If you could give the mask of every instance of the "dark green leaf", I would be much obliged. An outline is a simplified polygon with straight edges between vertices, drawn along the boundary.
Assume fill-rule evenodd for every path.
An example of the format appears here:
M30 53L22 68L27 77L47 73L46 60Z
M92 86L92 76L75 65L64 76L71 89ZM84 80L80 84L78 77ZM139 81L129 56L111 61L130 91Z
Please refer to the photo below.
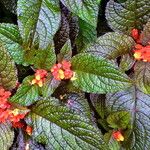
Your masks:
M13 144L14 136L14 132L11 128L11 126L7 123L3 124L0 124L0 146L1 150L8 150L11 146Z
M127 71L132 68L135 62L135 59L131 56L128 54L124 55L123 55L120 61L120 65L119 66L121 70L126 71Z
M90 47L86 49L86 52L91 53L95 55L102 56L109 59L113 59L124 54L128 53L131 49L134 44L134 40L130 37L124 34L123 34L112 32L108 33L104 34L106 35L101 36L97 39L96 43L95 43Z
M128 126L130 122L131 117L129 112L125 111L117 111L119 112L114 112L110 114L107 118L107 122L109 123L109 126L115 129L126 129Z
M90 43L95 42L97 38L97 34L96 27L93 27L93 26L89 24L85 21L81 19L79 19L79 33L76 40L76 44L79 52L83 51Z
M131 143L131 145L127 144L124 146L128 147L130 146L130 149L135 150L149 150L150 146L150 104L150 95L147 95L138 90L137 88L133 87L131 88L129 88L129 89L122 92L118 92L113 94L108 94L107 97L107 105L111 110L112 111L117 111L124 110L129 111L132 117L131 119L132 127L132 132L133 130L132 137L132 141L130 138L129 141L126 139L127 143ZM131 147L132 145L133 147L132 149ZM130 142L131 140L132 142L132 143Z
M15 62L19 64L23 62L23 57L24 53L23 49L21 45L22 43L22 39L21 37L17 26L12 24L7 24L3 23L1 24L0 25L0 40L5 46L10 54L14 60Z
M38 100L39 96L39 91L38 93L39 87L36 85L31 85L31 82L33 78L33 76L30 76L26 77L23 81L23 82L19 88L16 93L13 97L11 97L9 101L11 101L11 102L19 104L23 106L28 106L32 104L34 102Z
M99 8L100 0L93 0L95 1L91 0L93 1L86 0L82 1L84 0L61 0L64 5L72 12L76 15L77 15L83 20L95 27L97 26L97 20L98 12Z
M28 122L33 125L33 132L32 136L37 139L36 140L41 142L47 144L48 148L53 150L58 149L62 150L65 149L71 149L69 150L77 149L88 150L86 149L93 150L108 150L108 147L104 146L104 142L103 141L102 136L98 129L92 125L88 118L84 118L84 117L79 115L72 111L68 108L60 105L61 104L56 103L57 100L53 98L48 99L50 100L46 100L40 101L34 106L31 109L32 114L31 115L31 121L29 117Z
M121 90L130 86L132 81L122 72L115 66L112 63L105 59L99 56L94 56L89 54L83 53L84 54L79 54L72 58L72 66L73 70L75 73L76 80L72 81L75 86L83 90L83 91L95 93L105 93L112 92L116 91Z
M140 61L136 63L134 68L135 72L135 81L138 88L142 91L147 94L150 94L150 63L146 62L145 62Z
M17 71L15 65L15 64L11 58L9 54L6 50L3 45L0 44L0 86L4 87L6 89L10 90L14 88L15 88L17 81Z
M115 0L110 0L107 5L106 10L106 16L108 23L113 30L115 31L119 31L126 32L129 30L129 31L133 28L142 28L143 24L146 24L150 16L150 1L148 0L127 0L126 2L118 4Z
M18 7L17 11L18 17L18 23L22 38L23 38L24 43L28 46L35 45L33 44L39 43L39 48L43 49L47 47L50 42L53 38L53 36L56 32L59 26L60 22L60 17L59 2L58 0L54 1L42 0L27 0L29 1L23 0L18 0Z

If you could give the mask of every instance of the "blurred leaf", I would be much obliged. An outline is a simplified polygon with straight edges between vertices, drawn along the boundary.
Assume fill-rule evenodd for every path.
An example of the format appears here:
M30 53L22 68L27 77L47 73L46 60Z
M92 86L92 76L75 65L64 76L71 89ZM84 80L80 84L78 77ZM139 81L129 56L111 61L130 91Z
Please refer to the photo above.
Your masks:
M97 56L101 56L109 59L113 59L124 54L127 54L131 49L135 42L134 41L132 38L124 34L122 34L115 32L109 32L102 36L100 36L94 44L85 50L87 52L93 54Z
M2 4L3 3L7 10L11 11L12 13L16 14L17 6L17 0L1 0Z
M18 89L15 95L11 97L9 101L15 103L19 104L23 106L28 106L32 104L34 102L38 100L39 96L39 91L38 93L39 87L36 85L31 85L31 82L33 78L33 76L30 76L26 77L23 81L23 82L19 88Z
M84 118L84 117L77 114L69 109L69 108L62 106L58 103L57 104L58 99L51 98L47 100L40 101L34 106L31 109L32 112L31 117L32 117L30 120L30 115L27 121L28 123L33 125L33 130L34 128L32 135L38 141L41 143L47 144L48 148L53 150L58 149L62 150L65 149L83 149L88 150L86 149L93 150L108 150L107 146L105 146L103 140L102 141L102 136L98 129L91 124L88 118Z
M138 88L142 91L147 94L150 94L150 63L148 62L144 62L140 61L136 63L134 68L135 72L135 81Z
M26 45L30 47L39 43L39 48L44 49L45 49L53 38L53 36L56 32L59 26L60 22L60 17L59 2L58 0L54 1L42 0L27 0L29 1L23 0L18 0L18 7L17 11L18 19L18 23L21 34L22 37L25 44Z
M97 34L96 27L93 27L93 26L89 24L85 21L81 19L79 19L79 33L76 40L76 44L79 52L84 51L84 50L90 43L95 42L97 38Z
M107 4L106 11L106 16L108 23L113 30L116 31L126 32L129 31L134 28L137 28L141 29L144 23L145 24L147 22L150 16L150 1L148 0L126 0L126 2L118 3L114 0L110 0Z
M16 63L21 64L23 61L23 57L24 53L23 49L21 45L22 45L22 39L21 37L17 26L12 24L1 23L0 26L0 40L5 46L12 57Z
M76 80L72 81L74 85L80 89L84 90L83 91L95 93L102 93L114 92L128 87L131 86L131 82L132 82L128 77L109 61L99 56L95 56L85 53L86 54L82 53L83 54L79 54L73 57L72 62L72 68L75 73Z
M135 59L131 56L128 54L126 54L122 56L120 61L120 65L119 66L121 70L126 71L127 71L132 68L135 62Z
M128 126L130 122L131 117L129 112L125 111L117 111L119 112L114 112L110 114L107 118L107 122L109 123L109 126L115 129L126 129Z
M141 40L143 45L147 45L148 43L149 41L150 43L150 19L149 19L146 25L145 25L143 30L141 34Z
M0 86L4 87L6 89L10 90L16 87L17 79L17 72L15 64L11 58L9 54L4 47L4 46L0 44Z
M1 150L8 150L11 146L13 144L14 136L14 132L11 128L11 126L7 123L3 124L0 124L0 146Z
M136 87L133 87L121 92L117 92L112 94L107 94L107 107L109 107L111 111L122 111L122 110L130 112L131 116L132 116L131 120L132 128L132 139L131 137L128 141L126 138L125 142L126 141L125 147L130 147L130 149L135 150L149 150L150 146L150 104L150 95L147 95L138 90ZM130 144L131 142L131 146Z
M72 12L76 15L78 15L81 19L85 21L89 24L90 24L95 27L97 26L97 22L98 12L99 8L100 0L96 0L92 1L86 0L82 1L84 0L61 0L62 3Z

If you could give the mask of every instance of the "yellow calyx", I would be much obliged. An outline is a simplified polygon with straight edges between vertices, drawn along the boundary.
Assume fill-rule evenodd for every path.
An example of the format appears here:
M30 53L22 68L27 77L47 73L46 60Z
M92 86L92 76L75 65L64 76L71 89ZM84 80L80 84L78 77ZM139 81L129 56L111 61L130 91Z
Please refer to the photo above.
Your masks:
M17 116L19 113L19 109L15 109L12 111L10 112L15 116Z
M35 79L39 81L40 79L41 81L41 79L40 75L36 75L35 78Z
M59 76L60 79L64 79L65 77L64 72L61 68L58 72Z
M141 52L135 52L134 54L134 58L138 60L141 59Z
M32 85L36 83L37 82L36 79L33 79L31 83Z
M42 87L43 85L43 81L41 79L38 83L39 87Z

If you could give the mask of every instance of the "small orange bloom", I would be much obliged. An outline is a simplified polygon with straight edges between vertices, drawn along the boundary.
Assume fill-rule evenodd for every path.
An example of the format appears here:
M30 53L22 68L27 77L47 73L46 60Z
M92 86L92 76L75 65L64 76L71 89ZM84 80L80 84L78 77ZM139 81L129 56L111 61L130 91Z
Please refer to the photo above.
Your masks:
M114 131L112 135L115 140L120 141L124 141L124 137L121 133L120 131Z
M139 38L139 33L138 29L132 29L131 33L131 37L132 36L134 40L138 40Z
M52 74L56 80L71 79L73 75L73 71L71 69L71 63L65 60L61 61L63 62L54 65L51 69Z
M26 129L27 134L30 135L32 134L32 130L33 130L31 126L27 126Z

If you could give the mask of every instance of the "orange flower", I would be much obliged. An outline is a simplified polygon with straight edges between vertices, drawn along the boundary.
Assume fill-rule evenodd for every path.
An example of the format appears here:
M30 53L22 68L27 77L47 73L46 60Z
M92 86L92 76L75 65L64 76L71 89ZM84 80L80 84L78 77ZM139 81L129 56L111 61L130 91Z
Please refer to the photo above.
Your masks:
M31 126L27 126L26 129L27 134L30 135L32 134L32 130L33 130Z
M124 137L121 133L120 131L114 131L112 135L115 140L120 141L124 141Z
M65 60L61 61L63 62L54 65L51 69L52 74L56 80L71 79L73 75L73 71L71 69L71 63Z
M47 75L47 71L42 69L38 69L40 70L36 70L35 77L32 81L31 84L36 84L40 87L42 87Z
M134 40L138 40L139 38L139 33L138 29L132 29L131 33L131 37L132 36Z

